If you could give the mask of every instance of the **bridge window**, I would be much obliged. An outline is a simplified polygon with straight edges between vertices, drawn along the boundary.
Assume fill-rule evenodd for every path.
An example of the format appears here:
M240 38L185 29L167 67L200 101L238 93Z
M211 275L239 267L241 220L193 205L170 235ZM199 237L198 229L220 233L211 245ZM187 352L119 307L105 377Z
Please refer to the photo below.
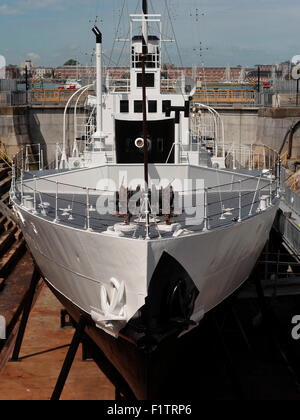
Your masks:
M121 100L120 103L120 113L128 113L129 111L129 101L127 100Z
M148 100L148 112L151 113L156 113L157 111L157 101L150 100L149 102Z
M134 113L142 113L143 111L143 101L134 101Z
M145 76L145 83L146 87L155 87L155 77L154 73L146 73ZM138 73L137 76L137 87L140 88L142 87L142 73Z
M164 114L167 110L167 109L171 107L171 101L169 100L165 100L163 101L162 102L162 111Z

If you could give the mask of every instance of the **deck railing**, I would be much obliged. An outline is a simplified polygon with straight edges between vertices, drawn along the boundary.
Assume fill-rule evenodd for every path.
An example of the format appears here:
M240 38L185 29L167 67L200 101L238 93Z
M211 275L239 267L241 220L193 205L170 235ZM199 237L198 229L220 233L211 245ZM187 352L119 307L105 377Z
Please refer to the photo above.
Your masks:
M131 79L125 79L109 78L106 82L106 87L109 93L129 93L131 89L130 80ZM164 79L162 78L160 82L161 84L161 88L160 86L161 93L176 93L178 89L178 83L180 83L180 79Z
M231 172L231 182L222 183L222 171L217 170L212 171L216 177L216 185L197 189L185 189L181 191L174 189L173 202L171 198L170 186L161 190L165 202L169 200L170 208L168 216L171 220L174 216L174 231L170 230L168 234L172 234L175 237L202 231L207 231L242 222L249 218L266 211L275 204L279 197L279 178L280 168L278 163L275 171L262 172L256 176L247 175L236 172ZM130 219L130 211L119 213L118 208L122 195L124 198L124 188L117 190L104 190L59 182L59 172L56 172L57 176L52 178L44 172L35 171L27 172L28 165L24 159L26 152L22 152L20 157L16 156L13 163L13 175L11 193L11 200L35 216L44 218L57 224L68 225L79 229L111 234L116 223ZM153 227L159 237L162 235L157 223L162 223L166 216L162 211L162 207L156 205L154 198L149 200ZM105 215L98 210L98 198L110 201L113 211ZM143 216L142 210L136 214L140 219L141 223L135 219L136 229L129 236L133 238L144 236L139 234L138 237L136 230L141 228ZM125 200L127 204L135 191L125 190ZM190 200L190 207L185 203L188 196ZM20 163L24 166L18 168Z
M279 160L279 153L268 146L261 144L257 144L253 143L248 145L225 144L225 148L226 164L227 168L234 169L262 170L267 170L271 169L275 170L276 164ZM222 147L219 147L218 152L221 157L223 153Z

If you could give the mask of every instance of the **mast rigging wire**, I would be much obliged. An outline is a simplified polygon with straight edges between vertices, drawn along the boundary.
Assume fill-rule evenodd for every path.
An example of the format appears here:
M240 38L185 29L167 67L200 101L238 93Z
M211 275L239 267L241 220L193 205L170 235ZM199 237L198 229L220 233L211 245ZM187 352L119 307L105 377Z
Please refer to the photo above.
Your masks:
M183 64L182 58L180 52L179 46L173 24L170 11L169 6L167 2L169 0L165 0L165 2L166 8L170 23L173 34L175 41L178 55L180 62L180 64L182 68L184 67Z
M120 16L117 27L116 36L114 39L110 55L110 58L108 63L108 67L110 66L112 57L114 50L116 42L116 38L117 38L121 23L121 22L123 15L125 7L126 1L127 0L123 0L123 3L121 11Z

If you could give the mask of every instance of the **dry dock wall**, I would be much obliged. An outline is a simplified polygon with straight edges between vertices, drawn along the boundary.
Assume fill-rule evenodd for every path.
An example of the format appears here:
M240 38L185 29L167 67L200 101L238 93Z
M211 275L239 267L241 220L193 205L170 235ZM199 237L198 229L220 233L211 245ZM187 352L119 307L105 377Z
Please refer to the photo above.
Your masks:
M40 144L46 146L47 150L47 154L46 158L49 163L55 160L56 143L62 144L63 134L63 119L64 107L60 106L47 106L35 107L37 106L11 107L6 107L0 107L0 141L5 144L7 152L12 156L26 144ZM74 137L74 124L73 113L67 114L66 123L66 130L67 134L66 139L68 147L71 149ZM82 113L82 110L78 110L78 113Z
M21 145L32 143L47 145L47 151L48 163L55 159L55 149L57 143L61 144L63 136L63 118L64 106L48 105L46 106L18 107L0 107L0 140L7 145L8 151L14 153ZM267 145L278 150L289 127L300 119L300 108L257 108L253 107L249 108L242 107L238 108L232 108L218 107L217 109L223 119L225 132L225 139L226 143L245 144L258 143ZM74 136L74 124L72 111L71 110L67 118L67 144L71 149ZM294 158L300 157L300 132L295 134ZM78 112L83 112L82 109Z
M257 108L221 108L215 108L220 114L222 118L224 126L225 136L225 144L231 144L233 143L238 145L247 144L252 144L256 142L257 138L257 126L258 112Z
M9 155L14 155L18 151L20 147L31 142L31 137L29 131L29 109L26 107L22 107L0 106L0 141L4 144Z
M257 142L265 144L274 149L279 150L282 144L284 138L289 128L295 123L300 120L300 108L294 107L290 108L263 108L258 111L257 126ZM292 158L296 159L300 157L300 130L294 134L293 151Z
M48 164L56 159L55 158L56 144L62 145L63 139L63 122L64 106L33 106L29 112L29 129L31 138L35 143L46 144L47 146L47 150ZM70 111L67 115L66 122L66 142L68 151L71 151L74 138L74 124L73 111L71 108ZM78 114L82 113L82 110L78 110Z
M285 135L290 127L295 123L300 120L300 108L293 107L291 108L248 108L218 109L223 120L225 133L225 142L239 144L239 145L256 143L259 144L264 144L276 150L280 150ZM300 131L294 134L293 154L293 158L300 158Z

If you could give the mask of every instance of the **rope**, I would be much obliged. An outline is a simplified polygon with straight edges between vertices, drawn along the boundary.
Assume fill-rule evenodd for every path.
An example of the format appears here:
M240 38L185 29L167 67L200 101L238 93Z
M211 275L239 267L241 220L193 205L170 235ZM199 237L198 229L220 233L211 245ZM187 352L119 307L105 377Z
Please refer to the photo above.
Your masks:
M122 9L120 15L120 16L117 27L116 36L114 39L110 55L108 64L108 68L110 66L112 57L114 50L116 42L116 38L117 38L121 23L126 2L126 0L124 0L123 3Z
M183 61L181 56L179 46L176 35L172 21L169 7L167 1L168 0L165 0L166 8L170 23L173 34L175 41L179 58L182 69L184 67L183 65Z
M121 59L123 55L126 43L127 42L124 42L119 57L117 61L117 67L119 66ZM139 5L139 0L138 0L135 10L134 14L135 13L136 15ZM128 38L130 33L130 29L128 29L127 33L126 38Z

